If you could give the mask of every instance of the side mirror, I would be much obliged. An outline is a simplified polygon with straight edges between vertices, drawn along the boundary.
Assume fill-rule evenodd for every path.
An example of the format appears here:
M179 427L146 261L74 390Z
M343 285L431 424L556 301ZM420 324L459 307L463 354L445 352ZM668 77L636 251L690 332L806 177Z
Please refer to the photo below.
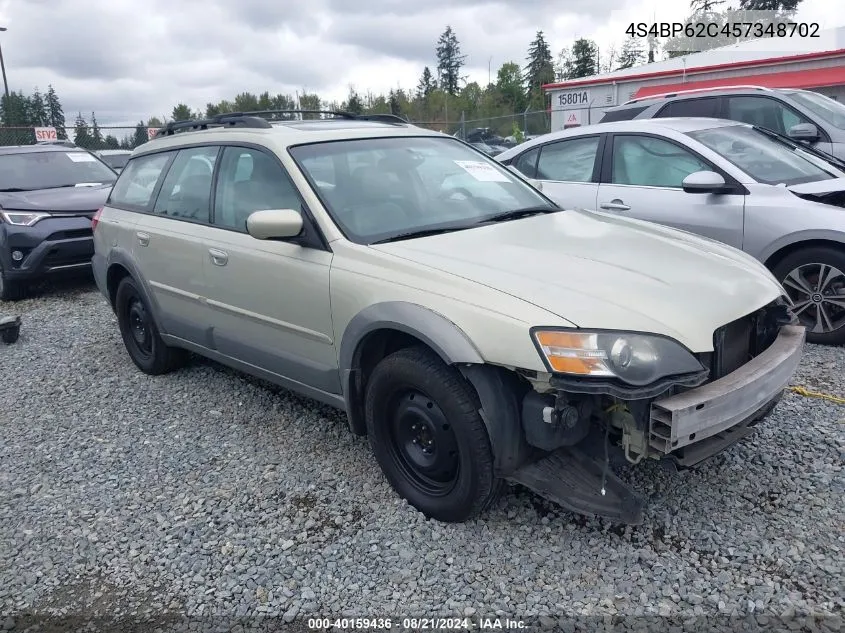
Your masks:
M530 178L521 172L514 166L511 164L506 167L521 178L527 181L534 187L540 191L544 189L541 181Z
M283 239L296 237L302 232L303 220L300 212L292 209L276 209L272 210L263 210L254 212L247 217L247 232L256 239L264 240L271 239Z
M682 185L683 190L687 193L710 194L727 193L730 188L722 176L716 172L710 171L698 171L690 174L683 180Z
M814 142L818 140L820 136L818 129L815 125L807 123L793 125L788 131L788 136L792 139L797 141Z

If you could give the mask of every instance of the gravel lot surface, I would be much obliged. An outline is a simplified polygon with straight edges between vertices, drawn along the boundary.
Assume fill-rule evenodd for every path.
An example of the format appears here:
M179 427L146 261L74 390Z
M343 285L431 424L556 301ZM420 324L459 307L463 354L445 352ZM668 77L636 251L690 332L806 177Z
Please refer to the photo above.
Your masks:
M434 524L396 497L381 475L366 441L349 435L342 414L201 360L169 376L151 378L138 372L123 349L114 317L92 285L81 283L15 304L0 304L0 314L22 314L21 340L0 350L0 629L23 628L22 614L101 615L178 613L223 618L269 614L304 627L301 615L386 617L449 614L534 617L548 626L558 617L609 614L669 616L839 614L823 623L828 630L840 630L845 582L845 406L789 394L756 435L695 472L671 473L648 463L631 475L651 500L644 526L623 529L567 513L514 486L481 520L463 525ZM845 397L845 350L809 346L795 384Z

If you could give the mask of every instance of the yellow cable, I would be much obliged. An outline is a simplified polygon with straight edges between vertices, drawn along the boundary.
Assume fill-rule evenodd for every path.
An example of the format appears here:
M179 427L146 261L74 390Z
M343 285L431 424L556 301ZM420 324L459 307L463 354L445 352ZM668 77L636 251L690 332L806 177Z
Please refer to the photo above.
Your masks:
M787 388L791 391L801 396L808 397L818 398L845 405L845 398L831 395L819 392L811 391L803 387L797 386Z

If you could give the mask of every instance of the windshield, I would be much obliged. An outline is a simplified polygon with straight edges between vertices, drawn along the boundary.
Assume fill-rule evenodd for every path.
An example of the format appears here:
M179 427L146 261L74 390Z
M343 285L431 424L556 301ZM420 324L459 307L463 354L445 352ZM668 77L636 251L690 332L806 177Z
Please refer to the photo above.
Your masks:
M130 153L125 154L111 154L101 155L100 159L110 167L114 169L120 169L124 168L129 159Z
M769 129L753 126L757 130L771 138L775 141L782 144L819 165L823 169L828 169L832 166L840 171L845 170L845 161L811 146L795 141L789 137Z
M500 165L449 136L431 137L401 137L366 139L304 145L291 148L290 152L309 179L338 226L350 240L360 243L371 243L418 232L442 230L459 230L476 226L504 213L533 209L539 212L559 211L559 207Z
M804 183L831 179L836 177L832 172L824 169L795 148L778 142L762 132L747 126L727 126L689 132L687 134L717 153L760 183L776 185L781 184L789 186Z
M802 105L826 122L840 129L845 129L845 106L838 102L823 95L812 92L792 92L788 94Z
M0 190L37 190L84 184L109 184L115 181L117 175L87 151L38 151L13 154L0 155Z

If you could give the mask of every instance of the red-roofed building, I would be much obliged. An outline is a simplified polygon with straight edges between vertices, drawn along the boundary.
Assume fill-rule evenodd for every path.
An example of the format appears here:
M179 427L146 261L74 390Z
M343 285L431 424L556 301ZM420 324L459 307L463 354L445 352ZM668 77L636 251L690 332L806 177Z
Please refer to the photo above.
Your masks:
M845 103L845 27L818 31L818 37L773 38L750 40L742 43L591 77L545 85L544 89L551 97L551 131L572 127L574 120L579 125L596 123L608 107L622 104L631 99L684 90L706 89L721 86L758 86L770 88L799 88L813 90Z

